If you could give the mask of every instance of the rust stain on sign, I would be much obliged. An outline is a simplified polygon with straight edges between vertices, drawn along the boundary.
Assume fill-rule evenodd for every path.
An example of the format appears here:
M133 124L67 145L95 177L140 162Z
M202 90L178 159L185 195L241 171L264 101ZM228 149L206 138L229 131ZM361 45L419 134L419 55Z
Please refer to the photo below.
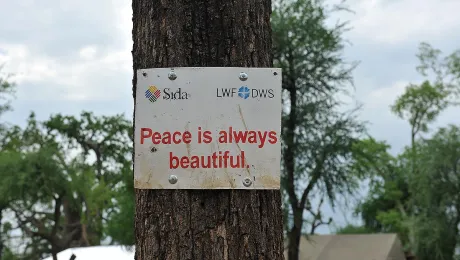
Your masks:
M187 153L190 158L191 152L191 147L190 143L185 143L186 145ZM189 123L188 121L185 127L185 131L191 132L189 130Z
M238 109L241 120L244 126L245 130L249 130L248 129L246 122L245 122L242 110L240 104L238 104Z
M235 182L235 181L232 177L228 172L226 168L224 168L225 173L231 187L231 188L235 188L236 187Z
M207 178L201 182L201 187L203 187L205 189L212 189L216 187L218 187L225 186L227 183L228 182L221 179L213 177L211 178Z
M260 185L264 186L265 187L270 187L275 188L280 186L280 179L278 178L274 178L270 176L261 176L256 178L256 181L260 183Z

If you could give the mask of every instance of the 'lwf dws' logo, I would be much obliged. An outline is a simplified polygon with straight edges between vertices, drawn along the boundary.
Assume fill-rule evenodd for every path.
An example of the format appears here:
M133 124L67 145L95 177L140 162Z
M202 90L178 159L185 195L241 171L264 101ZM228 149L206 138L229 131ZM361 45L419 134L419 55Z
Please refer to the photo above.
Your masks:
M247 86L243 86L238 89L238 96L244 99L247 99L250 95L250 91L248 87Z
M155 102L160 96L161 95L161 91L154 86L150 86L146 91L145 93L145 97L151 101L151 102Z
M250 98L254 98L258 99L267 98L269 99L274 98L275 94L274 89L254 88L250 88L247 86L240 86L242 87L228 88L216 88L216 97L221 98L232 98L237 96L245 100Z

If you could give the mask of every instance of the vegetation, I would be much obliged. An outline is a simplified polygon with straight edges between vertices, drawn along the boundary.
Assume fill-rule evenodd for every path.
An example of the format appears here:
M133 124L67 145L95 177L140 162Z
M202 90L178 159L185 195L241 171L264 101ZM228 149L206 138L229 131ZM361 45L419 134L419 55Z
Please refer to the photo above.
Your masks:
M357 164L357 169L371 174L371 188L367 198L359 206L356 210L363 220L365 228L373 232L398 232L407 250L421 259L455 259L455 250L459 241L460 207L460 173L459 126L449 125L436 129L431 136L429 125L447 108L458 104L460 69L460 56L458 51L441 59L441 51L435 49L426 43L422 43L418 54L421 64L418 68L423 76L434 75L434 80L426 80L419 85L410 84L390 109L401 118L407 120L410 126L410 146L397 156L389 155L389 146L372 140L365 141L367 148L373 155Z
M342 33L347 29L345 23L329 29L325 24L329 11L324 9L322 1L300 0L279 3L274 11L272 23L273 27L275 66L283 68L283 81L284 103L282 131L283 145L282 184L285 197L285 225L288 242L289 259L297 259L299 242L302 233L313 234L318 226L332 223L332 219L324 218L321 213L321 207L325 200L334 205L337 195L351 192L357 187L358 177L351 170L353 163L353 148L364 128L363 124L356 119L356 110L345 112L340 111L340 103L336 95L348 90L352 83L351 73L356 64L347 64L341 56L344 47ZM319 200L318 206L313 204Z
M356 194L359 184L364 181L370 185L368 195L353 209L362 222L362 226L348 225L337 230L338 234L398 233L406 251L415 255L420 260L445 260L456 259L456 249L460 243L460 125L446 125L434 129L433 124L444 111L459 104L460 86L460 51L445 56L427 43L421 43L417 56L421 62L417 68L425 81L410 84L389 109L398 117L409 124L411 131L405 134L409 144L400 154L392 154L387 142L375 139L367 133L364 122L358 120L359 107L345 112L338 97L352 89L353 83L352 73L357 64L348 62L343 57L344 41L343 34L348 28L347 22L328 27L326 21L332 12L348 10L344 6L326 7L322 0L300 0L296 1L276 1L272 19L275 66L283 68L282 161L282 185L285 234L289 260L297 259L300 236L314 234L321 225L329 225L335 220L324 215L322 206L327 202L334 208L338 197ZM129 245L134 245L134 192L131 160L132 152L132 122L122 115L100 116L84 111L78 116L56 114L43 121L38 121L32 112L25 127L11 126L0 120L0 259L38 259L44 256L56 257L57 253L70 247L98 245L103 243ZM8 76L0 76L0 115L10 110L15 87Z
M1 138L2 150L0 154L0 173L2 181L0 184L2 209L12 217L9 221L4 221L2 235L5 240L11 240L14 234L20 234L23 251L22 259L35 259L39 256L49 254L54 256L59 252L70 247L97 245L105 238L112 235L114 239L119 239L126 243L132 243L132 218L124 215L130 214L125 196L133 196L131 187L127 188L131 175L131 123L121 116L107 116L97 117L90 113L84 111L79 117L56 115L44 122L38 122L33 114L29 117L26 128L12 127ZM124 236L120 236L119 224L125 224ZM121 223L117 222L120 216L124 216Z

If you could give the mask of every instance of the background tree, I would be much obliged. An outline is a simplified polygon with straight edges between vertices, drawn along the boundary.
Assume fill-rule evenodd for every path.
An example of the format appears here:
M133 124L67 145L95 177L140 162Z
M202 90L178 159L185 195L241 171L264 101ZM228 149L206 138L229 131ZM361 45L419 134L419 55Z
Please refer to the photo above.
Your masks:
M451 97L455 99L460 93L460 88L459 90L460 82L460 49L455 51L448 55L443 57L442 51L433 47L429 44L423 41L419 46L419 51L417 55L420 62L420 66L417 66L417 70L423 77L433 78L434 85L438 85L438 87L452 95Z
M407 158L408 158L407 152L395 157L388 152L390 146L383 142L379 142L372 138L369 138L359 143L360 149L363 153L355 163L354 170L361 174L369 177L369 191L365 200L359 203L355 213L361 216L364 224L364 228L371 233L377 233L381 232L388 233L398 233L404 245L408 246L408 227L405 225L408 213L408 205L410 198L408 178L408 173L410 169Z
M458 126L450 125L437 131L432 138L425 140L421 139L418 143L418 151L416 164L418 168L418 176L414 176L411 181L414 192L412 197L416 213L414 231L417 243L415 249L418 259L424 260L433 259L454 259L460 236L459 227L460 221L460 129Z
M373 232L364 226L354 225L348 224L350 225L347 225L336 230L338 231L334 232L337 234L366 234L371 233Z
M134 223L135 208L134 193L134 183L132 174L127 174L131 168L132 163L130 159L129 162L124 160L124 163L129 163L129 165L125 165L125 172L121 177L123 178L113 190L113 198L115 202L114 207L110 211L107 217L107 226L105 235L111 238L111 244L120 244L131 248L135 244Z
M327 10L322 1L312 0L300 0L298 1L277 1L272 18L275 64L283 69L283 84L284 104L282 133L283 141L283 170L282 183L285 199L285 226L287 230L289 259L298 259L298 249L302 231L312 235L318 226L331 223L332 219L325 218L321 211L321 206L325 200L334 205L336 194L349 192L357 186L358 178L351 173L353 146L358 140L359 135L364 129L362 124L355 117L355 110L344 113L340 112L340 102L336 94L343 93L352 83L352 71L356 64L347 64L342 57L344 42L342 35L347 28L345 22L330 28L326 25L326 20L332 10ZM344 10L339 5L333 10Z
M3 150L0 155L1 199L8 202L6 209L14 215L14 219L9 222L10 230L19 229L22 236L23 259L34 259L50 253L55 259L57 253L70 247L98 245L105 236L104 231L108 218L119 201L114 200L117 188L126 176L132 176L130 160L131 146L131 123L120 116L96 117L90 113L83 112L80 119L70 116L57 115L44 122L38 122L32 113L24 130L16 127L9 130L3 139Z
M428 124L434 121L440 113L450 105L456 104L455 99L460 90L460 85L455 84L458 80L460 72L455 70L460 59L457 51L441 60L440 56L441 52L431 47L425 43L421 43L418 56L420 60L421 64L418 69L423 75L428 76L429 68L435 76L434 83L426 81L419 85L409 85L406 89L405 93L398 98L392 108L392 111L397 114L400 118L408 120L411 127L411 141L410 156L411 166L410 175L405 179L416 180L422 175L419 170L421 165L417 163L418 156L416 142L417 135L428 132ZM414 251L418 251L418 244L415 232L416 227L415 218L419 211L417 205L405 205L411 209L404 213L406 219L404 223L408 226L409 246ZM413 188L410 193L415 194L418 190ZM411 198L417 198L413 194Z
M412 151L411 146L397 157L392 157L387 151L387 147L380 143L380 152L374 148L374 155L369 160L359 162L360 169L374 174L371 182L370 189L367 199L359 205L358 210L365 224L361 229L355 229L360 232L366 229L368 233L398 233L408 253L417 255L417 259L453 259L459 234L458 228L459 222L459 183L460 176L458 171L460 164L458 147L459 129L455 125L448 128L442 128L431 138L417 140L415 144L417 148L417 155L415 163L417 174L412 175ZM349 226L339 233L352 233ZM369 147L377 148L378 144L368 142ZM377 158L390 158L390 160L382 160Z
M441 129L433 138L427 137L429 133L429 125L447 108L458 103L460 67L458 65L460 60L458 51L441 59L441 51L435 49L425 43L421 43L418 55L421 65L417 68L423 76L432 77L433 81L425 80L420 85L410 84L391 108L397 116L408 121L411 129L410 138L410 145L398 156L388 161L381 161L370 158L367 170L373 169L377 171L371 184L371 189L367 199L360 204L358 211L363 219L366 227L376 232L398 232L405 246L406 250L416 254L419 259L451 259L454 255L452 249L457 240L458 232L455 227L456 219L455 199L457 198L455 187L447 183L443 171L448 171L449 181L456 182L457 174L455 167L456 152L444 143L445 147L441 149L442 140L448 140L451 145L455 144L455 127L451 129L449 139L446 134L447 130ZM444 193L445 197L437 195L441 190L441 183L451 187L449 192ZM382 176L394 176L391 178L382 178ZM383 152L388 157L387 148Z
M6 74L2 72L3 66L0 66L0 116L7 111L11 110L11 99L15 91L15 84L11 80L11 75ZM4 234L8 232L8 226L3 226L0 224L0 259L4 259L1 257L7 257L3 254L5 249L9 255L9 249L5 247L6 238ZM8 200L3 200L0 196L0 222L2 224L4 210L7 208ZM2 121L0 121L0 138L2 138L5 133L6 127L5 123ZM0 153L2 152L2 148L0 146Z
M2 73L3 66L0 66L0 115L1 115L7 111L11 110L11 99L13 96L15 92L15 83L11 81L11 74L8 74ZM0 127L4 127L3 122L0 126Z

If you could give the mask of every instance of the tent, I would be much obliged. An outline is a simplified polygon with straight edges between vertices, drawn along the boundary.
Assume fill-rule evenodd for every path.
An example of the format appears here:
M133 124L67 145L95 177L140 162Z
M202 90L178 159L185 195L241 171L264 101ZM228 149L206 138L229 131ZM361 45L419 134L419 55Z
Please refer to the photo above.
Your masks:
M125 247L121 246L95 246L91 247L70 248L57 254L58 260L70 260L73 253L76 257L75 260L99 260L103 259L118 260L129 260L134 259L134 250L130 251ZM49 257L42 260L52 260L52 256Z
M314 235L307 237L302 237L300 241L299 252L299 260L357 260L361 259L372 260L404 260L406 259L401 242L396 234L352 234L348 235ZM285 256L287 256L287 249L285 252Z

